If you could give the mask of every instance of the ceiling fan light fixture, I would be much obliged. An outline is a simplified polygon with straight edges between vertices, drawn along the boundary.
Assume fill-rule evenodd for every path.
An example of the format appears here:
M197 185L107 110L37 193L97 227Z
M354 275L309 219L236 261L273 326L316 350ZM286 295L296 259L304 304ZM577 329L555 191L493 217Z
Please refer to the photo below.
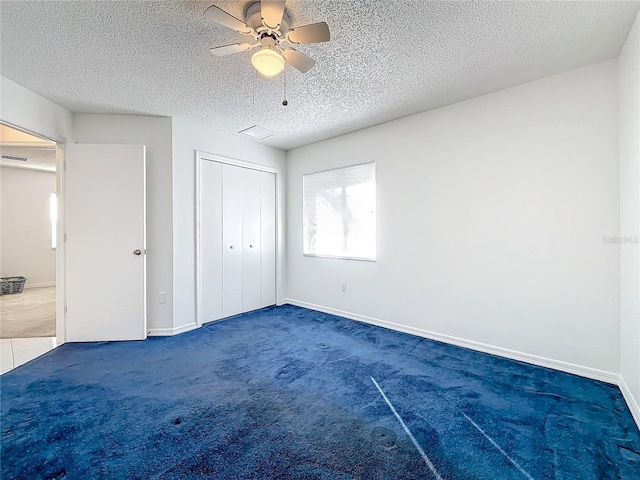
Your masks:
M285 66L285 58L269 46L263 46L252 56L251 61L254 68L262 75L269 78L274 76L282 72Z

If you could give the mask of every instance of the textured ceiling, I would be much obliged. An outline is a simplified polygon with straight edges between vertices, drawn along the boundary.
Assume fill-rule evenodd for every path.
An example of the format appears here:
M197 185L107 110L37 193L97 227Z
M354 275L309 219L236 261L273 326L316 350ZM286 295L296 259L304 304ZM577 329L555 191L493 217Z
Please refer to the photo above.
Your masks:
M4 1L0 2L1 57L0 74L75 112L114 113L138 113L179 117L232 133L256 124L276 133L262 142L285 150L613 57L618 55L640 6L637 1L564 2L526 1L515 2L291 0L287 2L293 27L326 20L331 31L331 42L297 47L318 62L307 75L288 67L286 75L288 106L283 107L283 75L268 80L256 77L250 63L249 51L221 58L210 55L208 48L246 40L241 35L206 20L202 14L212 3L240 18L249 2L209 1Z

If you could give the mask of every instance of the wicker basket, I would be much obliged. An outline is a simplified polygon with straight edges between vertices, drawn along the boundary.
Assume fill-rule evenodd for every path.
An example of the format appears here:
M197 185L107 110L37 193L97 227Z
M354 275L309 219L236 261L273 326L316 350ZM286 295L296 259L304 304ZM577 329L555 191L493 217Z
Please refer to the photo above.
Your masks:
M1 286L0 289L0 295L23 293L22 292L25 284L27 280L24 276L16 276L14 277L0 277Z

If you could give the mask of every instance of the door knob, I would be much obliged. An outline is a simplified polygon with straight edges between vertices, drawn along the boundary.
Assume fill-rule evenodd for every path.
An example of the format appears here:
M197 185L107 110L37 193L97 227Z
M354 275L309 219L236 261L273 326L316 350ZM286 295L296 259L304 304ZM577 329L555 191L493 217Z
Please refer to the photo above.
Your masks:
M254 245L252 244L249 245L250 248L254 248Z
M230 249L234 249L234 245L230 245L229 247Z
M133 254L137 256L141 255L142 251L139 249L137 249L133 251Z

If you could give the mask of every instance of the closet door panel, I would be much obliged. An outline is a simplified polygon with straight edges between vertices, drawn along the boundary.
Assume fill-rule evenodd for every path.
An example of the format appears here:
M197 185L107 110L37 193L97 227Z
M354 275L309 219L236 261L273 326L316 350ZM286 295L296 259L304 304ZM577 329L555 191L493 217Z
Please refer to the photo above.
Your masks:
M222 304L222 268L223 263L222 210L222 164L211 161L203 161L201 165L200 180L200 224L201 246L201 267L202 319L203 323L219 319L223 317Z
M261 307L261 186L261 172L249 169L243 169L243 175L243 258L243 311L251 311Z
M222 215L223 227L222 231L223 245L223 270L222 277L223 299L223 318L243 312L243 256L242 252L243 242L243 201L242 197L243 189L243 169L226 164L222 166L223 171L222 190Z
M261 229L261 308L276 304L276 191L275 174L260 171L261 193L260 209Z

